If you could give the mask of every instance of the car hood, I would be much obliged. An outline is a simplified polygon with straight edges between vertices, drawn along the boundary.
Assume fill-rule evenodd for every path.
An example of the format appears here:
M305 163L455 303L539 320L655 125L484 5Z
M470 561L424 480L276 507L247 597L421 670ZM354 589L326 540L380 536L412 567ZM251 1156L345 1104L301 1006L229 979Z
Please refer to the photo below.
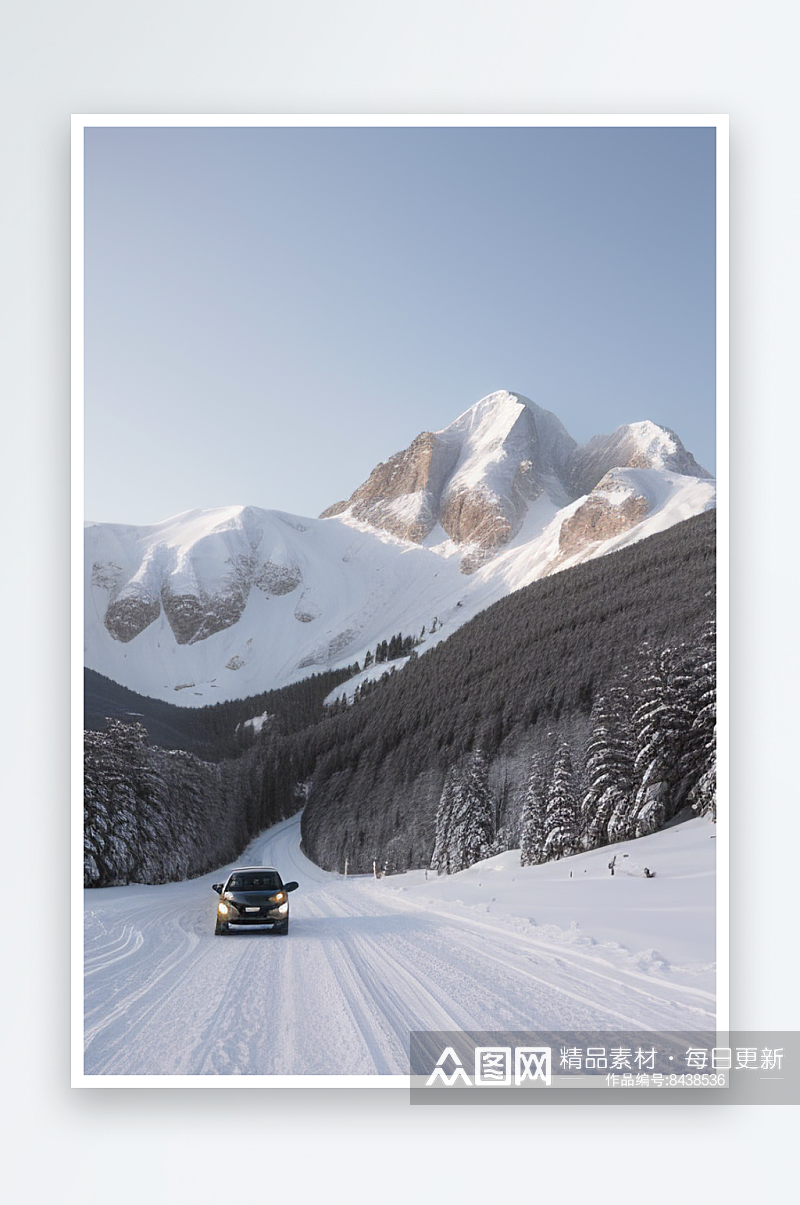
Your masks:
M274 898L282 889L274 889L270 891L237 891L224 893L223 899L236 905L247 906L262 906L273 902Z

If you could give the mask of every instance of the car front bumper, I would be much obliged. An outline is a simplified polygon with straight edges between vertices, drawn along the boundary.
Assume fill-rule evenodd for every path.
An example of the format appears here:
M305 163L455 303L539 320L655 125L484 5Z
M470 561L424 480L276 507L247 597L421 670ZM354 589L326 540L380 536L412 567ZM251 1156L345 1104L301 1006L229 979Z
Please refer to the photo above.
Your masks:
M279 917L271 918L255 917L257 918L239 918L227 921L227 926L230 931L261 930L271 929L278 925L285 923L288 919L288 913Z
M274 908L261 908L258 912L248 913L230 913L226 916L218 914L217 923L226 926L231 931L257 929L269 929L288 922L289 912L287 907L282 912L278 906Z

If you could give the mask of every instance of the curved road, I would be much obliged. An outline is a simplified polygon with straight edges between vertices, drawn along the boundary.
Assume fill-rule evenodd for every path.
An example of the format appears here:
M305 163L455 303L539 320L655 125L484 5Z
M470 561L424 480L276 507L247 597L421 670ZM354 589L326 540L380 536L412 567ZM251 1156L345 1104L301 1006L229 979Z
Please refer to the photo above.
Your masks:
M137 886L85 891L85 1073L90 1074L200 1074L407 1075L410 1030L640 1029L663 1030L714 1028L714 998L710 993L608 962L601 949L583 949L507 925L410 897L368 877L346 879L321 870L301 855L299 815L273 828L255 840L238 864L277 865L285 880L296 878L301 886L292 896L289 938L266 931L215 939L213 929L217 897L209 888L226 870L191 881L155 887Z

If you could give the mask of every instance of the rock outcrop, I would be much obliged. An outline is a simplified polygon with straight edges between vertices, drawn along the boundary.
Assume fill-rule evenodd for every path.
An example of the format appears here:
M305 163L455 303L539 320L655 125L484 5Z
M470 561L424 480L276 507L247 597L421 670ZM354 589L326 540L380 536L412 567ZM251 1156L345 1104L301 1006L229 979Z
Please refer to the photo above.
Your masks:
M300 568L289 559L274 560L274 549L262 549L263 532L251 508L232 508L215 531L204 531L178 551L169 533L157 525L139 549L140 560L126 569L123 557L93 562L90 581L99 609L105 594L103 624L115 640L127 644L164 614L178 645L193 644L236 624L243 614L253 586L267 596L282 596L296 590L303 580ZM131 529L137 541L139 529Z
M562 523L559 535L559 549L566 557L585 550L589 545L601 542L629 531L644 519L650 511L651 503L647 497L624 479L624 475L611 471L586 498L574 513Z
M302 581L302 573L297 565L279 565L267 560L255 570L253 577L253 583L266 595L280 596L293 592Z
M192 643L206 638L235 624L244 612L249 592L249 583L234 582L228 589L212 594L200 589L195 593L176 594L172 592L169 582L165 582L162 588L161 599L164 610L178 644Z
M376 466L365 483L358 488L346 503L338 503L324 511L320 517L329 517L346 511L354 518L398 537L420 544L430 533L437 522L441 493L457 459L457 448L430 432L422 432L408 448Z
M143 631L158 618L161 610L160 598L151 596L147 591L132 588L128 591L121 594L110 602L105 614L104 621L106 628L115 639L123 643L128 643Z

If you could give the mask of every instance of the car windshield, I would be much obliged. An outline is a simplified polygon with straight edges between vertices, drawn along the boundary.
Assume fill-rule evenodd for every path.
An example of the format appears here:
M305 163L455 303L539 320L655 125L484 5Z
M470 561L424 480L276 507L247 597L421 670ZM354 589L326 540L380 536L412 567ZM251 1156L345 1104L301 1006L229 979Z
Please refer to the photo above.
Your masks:
M282 885L280 877L275 871L249 871L247 872L238 872L230 877L226 890L231 891L242 891L273 890L280 889Z

